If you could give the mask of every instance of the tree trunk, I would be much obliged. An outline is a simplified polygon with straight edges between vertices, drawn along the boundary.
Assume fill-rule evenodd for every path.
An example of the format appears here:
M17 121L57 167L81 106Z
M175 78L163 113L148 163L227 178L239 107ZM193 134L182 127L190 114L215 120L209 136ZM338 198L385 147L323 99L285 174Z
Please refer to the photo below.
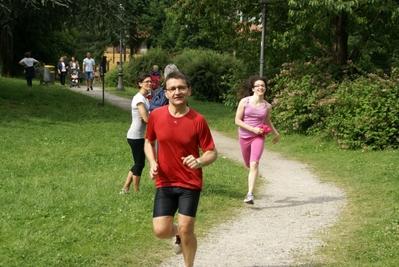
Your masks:
M341 66L345 65L347 60L348 54L348 34L346 30L347 22L347 14L344 12L340 12L342 13L338 16L334 17L332 20L333 47L332 49L333 55L333 61L336 66Z
M4 26L1 30L0 37L1 35L0 42L0 63L3 67L7 77L11 77L12 72L13 68L13 53L12 36L10 36L8 29Z

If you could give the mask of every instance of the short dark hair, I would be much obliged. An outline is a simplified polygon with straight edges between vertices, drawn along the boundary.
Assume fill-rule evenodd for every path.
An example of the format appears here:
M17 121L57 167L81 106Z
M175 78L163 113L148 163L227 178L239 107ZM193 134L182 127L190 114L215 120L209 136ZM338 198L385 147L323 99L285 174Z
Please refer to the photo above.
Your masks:
M25 57L29 58L31 56L30 52L26 52L25 55Z
M185 81L186 85L190 88L191 88L191 84L188 76L181 72L177 71L176 72L172 72L166 77L165 82L165 86L166 84L166 82L170 79L180 79Z
M151 75L148 73L142 73L136 80L137 87L138 85L140 88L139 83L143 82L146 78L150 77L151 79Z

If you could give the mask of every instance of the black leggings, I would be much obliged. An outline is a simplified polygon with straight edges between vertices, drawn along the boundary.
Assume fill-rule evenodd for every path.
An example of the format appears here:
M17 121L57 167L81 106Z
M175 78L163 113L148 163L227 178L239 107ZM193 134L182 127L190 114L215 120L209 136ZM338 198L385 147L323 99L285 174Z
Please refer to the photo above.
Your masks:
M127 140L131 148L132 153L134 162L133 168L132 166L131 171L135 176L141 176L143 168L144 168L145 164L144 142L146 140L142 139L130 139L128 138Z
M61 72L60 75L60 81L61 85L65 85L66 72Z

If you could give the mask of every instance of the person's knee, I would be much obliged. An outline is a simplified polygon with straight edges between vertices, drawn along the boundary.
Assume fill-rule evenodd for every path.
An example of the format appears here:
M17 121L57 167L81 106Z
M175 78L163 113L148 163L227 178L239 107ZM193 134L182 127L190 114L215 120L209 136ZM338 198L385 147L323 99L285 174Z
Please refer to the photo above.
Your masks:
M194 224L189 224L179 223L178 226L178 232L180 236L185 237L190 237L194 235Z
M156 237L163 239L170 238L171 229L168 229L171 227L166 227L154 225L153 227L153 231Z
M250 169L255 170L259 169L258 168L258 162L254 161L250 162Z

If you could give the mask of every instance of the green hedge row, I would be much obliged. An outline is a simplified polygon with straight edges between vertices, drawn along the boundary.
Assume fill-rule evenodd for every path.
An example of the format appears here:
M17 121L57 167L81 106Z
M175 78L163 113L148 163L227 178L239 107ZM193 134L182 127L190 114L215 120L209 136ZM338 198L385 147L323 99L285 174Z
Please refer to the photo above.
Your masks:
M393 69L390 75L382 74L381 76L371 73L356 73L356 67L350 64L342 72L343 79L339 81L333 77L333 69L328 67L328 60L317 60L313 62L308 62L304 64L285 64L280 74L271 81L273 98L273 120L280 131L287 134L296 133L315 135L336 141L340 148L372 150L392 148L396 150L399 146L398 132L399 128L399 76L397 70Z

